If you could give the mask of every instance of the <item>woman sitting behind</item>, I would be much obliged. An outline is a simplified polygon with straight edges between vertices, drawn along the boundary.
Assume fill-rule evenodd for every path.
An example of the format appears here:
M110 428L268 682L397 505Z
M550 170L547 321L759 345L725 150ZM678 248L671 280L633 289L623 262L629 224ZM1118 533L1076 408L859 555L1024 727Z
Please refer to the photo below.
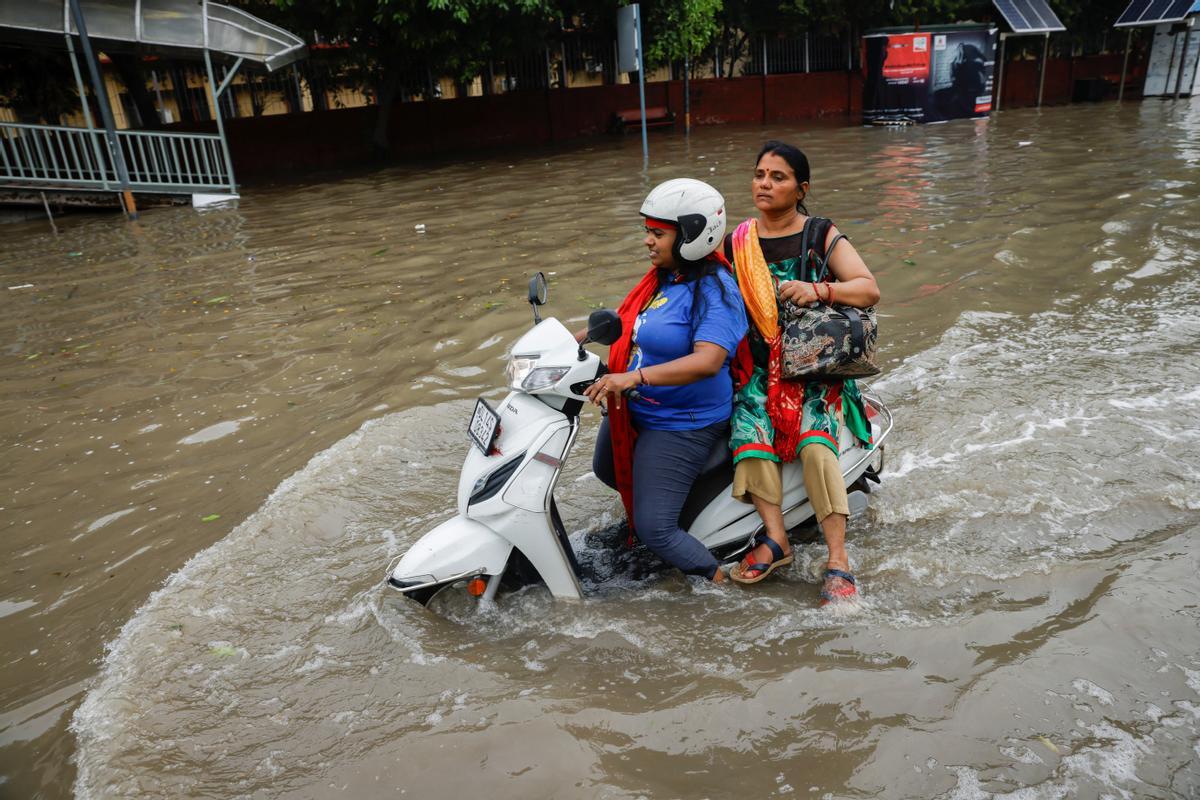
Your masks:
M799 306L820 302L868 308L881 298L876 281L855 249L829 220L809 216L804 205L810 178L809 161L797 147L773 140L763 147L757 158L751 191L759 216L740 225L725 246L735 259L737 277L751 316L749 340L753 372L736 393L731 436L735 465L734 497L754 504L766 529L757 539L758 545L729 575L740 583L756 583L792 559L781 507L783 496L780 463L801 459L806 491L829 551L822 591L822 604L858 593L844 546L849 504L838 457L839 433L843 423L864 446L870 447L870 428L860 394L854 380L820 379L802 382L781 380L779 367L780 335L778 304L786 299ZM813 265L825 257L834 282L818 282ZM803 252L806 229L809 253Z
M599 431L593 462L594 472L601 481L619 490L634 531L650 550L684 572L723 582L725 575L708 549L679 526L680 511L696 478L714 446L728 438L733 392L729 363L748 326L745 308L730 269L711 256L723 241L726 217L722 195L703 182L677 178L654 188L641 207L651 268L618 309L623 323L622 338L611 346L608 374L599 378L585 393L595 404L607 404L608 416Z

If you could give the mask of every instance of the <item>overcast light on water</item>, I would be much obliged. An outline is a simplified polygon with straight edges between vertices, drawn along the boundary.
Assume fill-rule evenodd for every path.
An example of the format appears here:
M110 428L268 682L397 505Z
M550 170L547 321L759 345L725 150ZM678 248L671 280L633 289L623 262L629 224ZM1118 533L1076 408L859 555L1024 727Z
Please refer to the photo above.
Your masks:
M991 119L903 129L715 127L653 139L648 175L635 137L501 159L449 161L248 190L238 210L150 209L133 225L110 217L66 217L56 238L43 224L7 225L1 263L3 541L0 796L171 797L497 796L501 797L1178 798L1200 795L1200 455L1200 99L1001 112ZM435 614L390 596L380 582L387 563L451 513L474 398L497 397L508 346L530 325L524 282L537 269L551 276L548 313L576 323L597 305L615 306L645 268L636 210L650 185L674 176L702 177L723 190L733 219L750 214L749 178L758 144L773 136L797 142L813 160L812 211L835 219L879 277L884 373L872 386L896 414L882 484L850 529L850 552L865 598L854 615L817 608L819 547L799 547L796 566L751 589L700 584L614 549L607 537L620 505L588 472L598 416L590 411L557 493L590 598L572 605L530 588L482 611L462 603Z

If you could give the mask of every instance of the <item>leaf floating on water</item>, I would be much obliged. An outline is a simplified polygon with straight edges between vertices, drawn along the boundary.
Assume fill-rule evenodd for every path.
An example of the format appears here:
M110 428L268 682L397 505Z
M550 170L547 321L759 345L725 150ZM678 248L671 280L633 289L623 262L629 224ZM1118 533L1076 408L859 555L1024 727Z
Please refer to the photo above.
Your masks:
M201 522L209 522L214 521L220 518L220 514L211 514L201 518Z
M213 655L226 658L235 656L237 653L236 649L230 645L217 645L209 648L209 652Z
M910 266L914 266L917 264L916 263L913 259L909 258L905 258L904 260L903 258L903 263Z
M42 354L39 352L28 356L24 359L28 361L36 359Z
M205 304L213 304L222 303L230 299L230 295L223 295L207 300Z
M84 254L80 251L73 251L66 254L70 257L79 257L83 255Z
M1044 736L1037 736L1038 740L1049 750L1058 756L1060 754L1060 750L1054 743Z
M379 256L387 252L389 249L388 247L384 247L370 254L373 256Z

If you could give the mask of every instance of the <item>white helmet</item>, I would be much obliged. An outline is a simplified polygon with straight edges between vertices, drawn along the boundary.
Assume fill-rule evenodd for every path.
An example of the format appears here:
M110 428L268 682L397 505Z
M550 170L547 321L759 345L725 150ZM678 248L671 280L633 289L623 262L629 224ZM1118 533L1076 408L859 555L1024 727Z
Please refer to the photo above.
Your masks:
M679 232L673 249L675 257L684 261L699 261L721 246L726 228L726 217L723 197L717 190L702 181L686 178L679 178L664 182L653 189L642 204L640 214L649 218L677 224Z

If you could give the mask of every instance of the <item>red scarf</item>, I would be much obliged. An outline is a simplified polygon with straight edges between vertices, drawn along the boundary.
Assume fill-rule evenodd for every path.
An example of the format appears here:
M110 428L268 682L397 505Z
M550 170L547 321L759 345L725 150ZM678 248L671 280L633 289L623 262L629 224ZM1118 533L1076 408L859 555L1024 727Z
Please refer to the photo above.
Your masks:
M632 531L633 523L633 490L632 471L634 446L637 434L632 424L628 399L623 398L608 405L608 419L612 445L615 479ZM632 348L632 337L637 316L649 303L659 290L658 269L652 266L644 277L624 299L617 312L622 322L622 335L610 348L608 369L611 373L626 372Z

